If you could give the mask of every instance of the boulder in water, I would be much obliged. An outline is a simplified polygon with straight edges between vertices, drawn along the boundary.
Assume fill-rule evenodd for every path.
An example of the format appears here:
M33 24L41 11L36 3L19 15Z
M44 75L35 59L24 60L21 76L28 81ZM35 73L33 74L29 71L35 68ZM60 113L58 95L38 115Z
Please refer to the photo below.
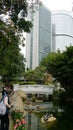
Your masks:
M41 121L42 123L50 123L56 121L57 120L56 117L53 116L52 114L48 115L48 116L46 115L41 118ZM47 116L47 117L46 116ZM45 118L46 117L46 118Z

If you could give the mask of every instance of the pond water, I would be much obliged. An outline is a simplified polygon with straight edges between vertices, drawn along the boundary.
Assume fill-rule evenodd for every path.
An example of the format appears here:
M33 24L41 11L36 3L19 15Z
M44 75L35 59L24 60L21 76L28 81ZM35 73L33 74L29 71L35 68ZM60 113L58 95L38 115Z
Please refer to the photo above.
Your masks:
M41 105L44 109L43 110L35 111L36 112L27 111L26 117L25 117L27 122L26 129L27 130L73 130L73 107L72 105L68 105L67 107L67 105L63 106L54 105L51 101L51 103L47 102L47 103L40 104L40 107ZM51 123L43 124L41 121L41 117L46 114L47 113L53 114L56 118L57 120L55 122Z

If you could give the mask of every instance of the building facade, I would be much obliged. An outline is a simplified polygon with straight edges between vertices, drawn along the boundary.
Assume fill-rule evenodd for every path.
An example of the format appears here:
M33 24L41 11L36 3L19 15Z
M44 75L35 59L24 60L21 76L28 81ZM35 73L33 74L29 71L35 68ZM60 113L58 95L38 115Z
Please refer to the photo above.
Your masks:
M52 12L52 51L57 51L59 49L62 51L66 49L66 45L67 46L73 45L73 27L72 29L73 25L73 15L72 17L71 12L63 10L60 10Z
M32 21L33 25L33 26L30 33L26 35L26 55L27 67L33 69L38 66L43 58L47 56L47 54L51 52L51 47L52 43L51 45L52 39L52 30L51 26L52 28L51 23L51 11L44 6L40 4L37 4L33 7L35 8L31 8L28 13L28 19Z
M40 4L36 4L35 7L30 9L28 17L30 21L31 20L33 24L33 26L30 33L26 35L26 53L27 67L33 69L34 69L40 64L41 60L45 57L51 52L55 52L59 49L61 51L65 50L67 46L73 45L73 28L72 30L73 24L73 17L72 12L67 11L63 10L52 11L54 12L50 13L52 12L44 6Z

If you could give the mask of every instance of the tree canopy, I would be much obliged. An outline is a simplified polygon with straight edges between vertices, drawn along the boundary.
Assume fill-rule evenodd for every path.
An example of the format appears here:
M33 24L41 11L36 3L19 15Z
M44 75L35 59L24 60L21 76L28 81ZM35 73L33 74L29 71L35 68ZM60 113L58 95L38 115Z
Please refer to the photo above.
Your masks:
M0 0L0 76L1 74L2 78L6 79L8 78L8 79L13 77L18 74L18 75L22 75L21 74L24 70L24 63L25 59L21 53L20 52L19 43L23 44L22 41L20 43L20 36L23 31L26 32L30 32L31 26L32 28L32 23L26 19L27 15L28 15L27 11L28 7L27 1L25 0Z
M70 96L72 95L73 97L73 46L68 46L70 47L66 47L66 50L62 52L53 53L48 55L44 60L43 58L42 64L46 66L48 71L50 72L53 77L59 81L66 91Z
M36 67L34 70L27 70L29 71L25 72L24 77L26 81L34 81L35 83L42 84L47 84L52 83L52 80L50 74L47 73L46 67L45 67L41 65L41 66Z
M31 22L26 20L26 17L28 13L27 14L27 10L28 4L26 0L0 0L0 16L2 14L6 14L4 15L8 14L10 19L11 19L11 23L13 27L14 25L14 28L20 31L23 30L26 32L30 32L30 29L32 25Z

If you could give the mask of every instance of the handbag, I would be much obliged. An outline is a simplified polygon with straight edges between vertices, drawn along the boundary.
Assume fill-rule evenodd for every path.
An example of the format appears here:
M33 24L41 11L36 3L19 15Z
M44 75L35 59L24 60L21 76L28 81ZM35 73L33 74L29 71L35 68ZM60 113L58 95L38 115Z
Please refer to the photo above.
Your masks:
M5 115L7 109L5 104L4 103L4 97L3 97L0 102L0 115Z

